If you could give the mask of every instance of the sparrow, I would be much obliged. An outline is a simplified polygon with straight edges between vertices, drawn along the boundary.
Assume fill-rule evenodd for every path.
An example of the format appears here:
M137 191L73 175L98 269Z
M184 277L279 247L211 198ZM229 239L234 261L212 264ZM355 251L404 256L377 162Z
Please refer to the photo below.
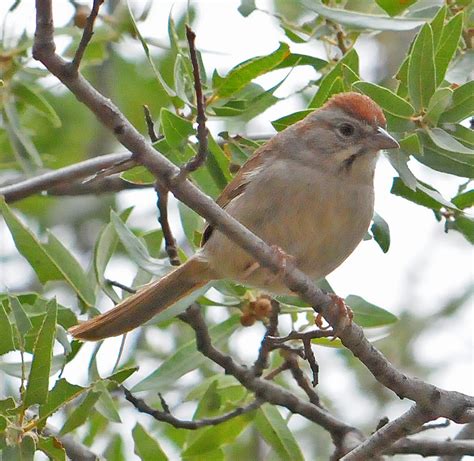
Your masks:
M336 268L349 256L364 237L372 220L374 203L374 174L379 150L399 148L399 144L386 130L386 119L380 107L370 97L354 92L333 95L323 106L277 134L255 151L225 188L216 203L267 243L280 249L292 258L292 262L315 281L324 277ZM227 279L274 294L289 293L281 277L258 265L252 257L219 231L209 226L204 230L201 248L183 264L162 278L147 285L109 311L73 327L69 331L77 339L94 341L123 334L141 325L185 296L213 280Z

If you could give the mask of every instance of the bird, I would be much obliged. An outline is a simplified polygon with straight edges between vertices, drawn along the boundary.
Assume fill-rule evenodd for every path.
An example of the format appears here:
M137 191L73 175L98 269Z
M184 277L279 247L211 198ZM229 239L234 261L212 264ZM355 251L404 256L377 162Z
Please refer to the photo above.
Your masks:
M374 173L380 150L399 148L399 144L386 130L386 119L380 106L368 96L354 92L335 94L321 107L308 114L304 119L287 127L257 149L242 166L217 199L217 204L259 237L291 258L293 263L315 281L327 276L350 255L364 237L373 218L374 206ZM84 341L94 341L123 334L141 325L179 300L213 280L227 279L276 295L289 293L282 278L257 264L252 256L236 245L224 234L208 225L204 230L201 248L183 264L160 279L148 284L107 312L70 328L71 336Z

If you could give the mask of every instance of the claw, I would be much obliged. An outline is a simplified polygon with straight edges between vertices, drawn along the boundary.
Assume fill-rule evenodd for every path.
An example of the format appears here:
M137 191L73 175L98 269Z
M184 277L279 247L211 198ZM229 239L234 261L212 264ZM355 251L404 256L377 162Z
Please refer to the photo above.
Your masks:
M351 308L345 303L344 299L334 294L328 294L332 300L332 304L330 308L334 308L337 309L337 322L334 328L334 333L333 340L335 340L346 327L352 324L353 316L353 312Z

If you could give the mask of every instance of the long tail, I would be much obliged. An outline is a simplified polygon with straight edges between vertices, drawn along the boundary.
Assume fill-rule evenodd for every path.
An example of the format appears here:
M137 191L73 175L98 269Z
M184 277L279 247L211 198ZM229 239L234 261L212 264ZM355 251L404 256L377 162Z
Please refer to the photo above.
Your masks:
M121 335L141 325L185 296L204 285L212 279L208 264L204 261L192 257L187 262L159 280L146 285L135 294L129 297L109 311L73 327L68 330L76 338L82 340L97 341L108 337Z

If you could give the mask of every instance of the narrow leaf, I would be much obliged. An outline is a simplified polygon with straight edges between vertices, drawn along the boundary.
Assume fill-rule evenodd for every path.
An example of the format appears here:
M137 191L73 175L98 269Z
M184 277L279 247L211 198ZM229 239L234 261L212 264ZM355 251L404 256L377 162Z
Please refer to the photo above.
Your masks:
M18 298L14 297L10 297L10 305L15 319L15 323L22 338L31 330L32 326L31 322L18 299Z
M95 305L95 297L94 290L89 279L76 259L64 245L52 233L48 232L48 241L45 248L48 253L62 273L65 279L76 292L86 305L91 306Z
M0 303L0 329L1 333L0 338L0 355L4 354L15 349L15 346L13 336L13 331L8 316L2 303Z
M435 54L436 76L436 82L438 86L443 81L450 62L456 51L461 35L463 23L463 13L461 12L455 16L444 26L441 38Z
M386 221L378 214L374 212L373 223L371 229L372 234L375 240L378 244L384 253L388 252L390 245L390 232L389 227Z
M454 123L462 121L473 115L474 115L474 79L453 90L452 103L446 111L440 116L440 121L444 123Z
M424 119L429 122L433 125L436 126L440 117L445 111L446 108L451 104L453 92L450 88L444 87L438 89L433 95L430 100Z
M4 218L6 223L9 228L18 250L29 262L36 273L41 283L44 283L50 280L61 280L63 276L47 253L43 246L38 240L36 236L18 219L5 202L4 198L0 196L0 210Z
M408 90L411 102L417 110L428 107L429 102L436 89L436 72L434 56L433 37L430 24L425 24L417 35L413 45L408 66Z
M428 129L426 131L431 139L436 145L442 149L447 150L452 152L456 152L473 155L474 154L474 150L469 148L465 146L444 130L440 128L434 128Z
M304 456L293 434L288 427L287 423L280 413L277 407L269 404L265 404L257 410L255 420L255 425L258 431L265 440L272 448L282 461L304 461Z
M221 98L228 97L236 93L257 77L266 73L273 69L281 62L290 55L289 47L286 43L281 43L278 49L272 53L266 56L257 57L244 62L230 70L224 78L215 79L214 89L216 96Z
M48 309L35 344L32 363L25 394L24 402L25 408L36 403L46 403L48 396L48 389L49 377L51 366L54 341L55 337L57 313L57 304L55 300L48 302Z
M353 310L355 322L361 326L366 328L373 327L378 327L388 325L394 323L398 320L396 316L389 312L375 305L356 295L350 295L345 298L345 301L349 307Z
M85 423L90 416L97 401L100 395L100 392L94 392L90 391L82 401L80 405L76 407L72 413L68 416L60 432L61 436L62 435L66 434Z
M408 102L388 89L372 83L360 81L354 83L353 87L362 92L370 97L386 111L396 116L404 118L409 118L414 115L415 110Z
M179 147L182 143L186 142L191 135L195 133L192 122L177 115L166 108L162 108L160 114L160 118L162 131L168 143L172 147Z
M176 381L182 376L191 371L198 368L206 360L199 352L198 353L195 338L179 348L165 361L161 364L159 368L135 386L132 391L136 392L153 389L159 389L163 391L169 387L175 385ZM213 326L209 330L213 342L217 345L223 341L227 341L230 335L235 329L239 323L239 316L232 316L221 324Z
M134 451L140 458L143 461L167 461L168 458L158 443L156 437L152 437L138 422L133 429L132 434L135 446Z
M304 3L306 7L322 16L335 21L338 23L360 29L386 30L397 31L411 30L423 24L423 20L408 18L392 18L384 16L357 12L336 8L331 8L323 4L321 0L313 0L311 3L307 2Z

